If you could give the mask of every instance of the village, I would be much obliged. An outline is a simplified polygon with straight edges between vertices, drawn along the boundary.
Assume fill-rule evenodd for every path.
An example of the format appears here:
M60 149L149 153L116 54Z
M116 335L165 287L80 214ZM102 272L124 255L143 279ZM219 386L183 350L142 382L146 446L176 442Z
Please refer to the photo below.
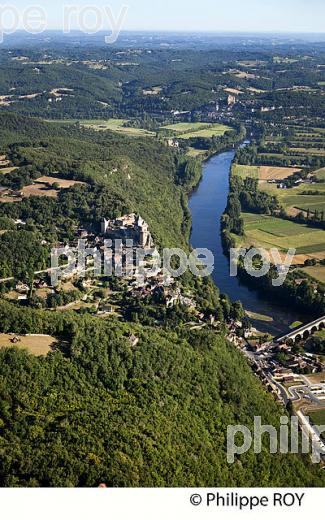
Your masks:
M100 224L101 234L96 234L83 228L76 230L76 239L68 243L57 243L53 251L57 252L58 266L53 266L43 271L36 272L32 284L25 280L15 280L11 278L0 281L11 283L11 290L4 296L8 299L16 300L23 304L32 304L42 308L50 308L58 310L74 310L78 312L90 312L99 316L120 315L126 296L142 301L149 297L168 308L180 305L190 310L196 325L205 323L199 321L204 317L196 309L196 302L192 295L184 291L180 283L176 282L161 266L155 265L155 257L158 253L148 225L140 215L128 214L112 220L104 219ZM84 248L84 264L67 261L68 252L78 258L81 243ZM114 245L105 256L108 240ZM137 260L138 249L142 250L141 261ZM25 222L16 223L23 226Z
M245 339L238 336L238 324L234 324L227 339L231 342L245 355L255 374L262 382L268 391L272 393L275 399L287 407L290 412L298 417L301 429L306 436L312 439L314 447L319 453L323 461L325 456L325 444L320 434L313 424L317 417L325 415L325 365L323 357L308 351L308 341L315 334L323 337L325 322L325 316L309 324L301 325L284 336L267 340L258 337L258 332L254 329L244 332Z

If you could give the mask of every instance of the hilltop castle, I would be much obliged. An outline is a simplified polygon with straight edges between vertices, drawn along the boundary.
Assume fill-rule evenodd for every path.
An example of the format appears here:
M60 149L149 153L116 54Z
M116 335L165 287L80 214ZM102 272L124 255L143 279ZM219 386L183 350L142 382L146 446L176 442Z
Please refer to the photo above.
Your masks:
M125 240L133 240L135 246L138 246L147 249L154 247L154 243L148 225L141 216L134 213L111 220L103 219L101 226L101 233L106 237L114 240L118 239Z

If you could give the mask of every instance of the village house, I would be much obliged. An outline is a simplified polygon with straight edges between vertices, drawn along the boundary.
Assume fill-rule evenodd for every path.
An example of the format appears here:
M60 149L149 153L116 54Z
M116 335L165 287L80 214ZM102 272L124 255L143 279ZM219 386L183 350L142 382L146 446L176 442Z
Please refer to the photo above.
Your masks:
M110 314L114 312L114 309L112 305L105 303L101 303L98 309L97 314L97 315L101 315Z
M0 155L0 167L5 167L9 165L10 163L10 161L8 160L6 155Z
M133 334L131 334L128 339L131 346L132 347L134 348L139 342L139 338Z
M291 369L279 368L275 370L274 369L273 375L274 379L278 381L284 381L285 379L292 378L294 379L294 374L292 370Z
M48 284L43 280L35 280L34 282L34 286L38 289L48 288Z
M29 286L28 285L23 283L24 282L18 282L15 288L16 290L20 292L24 292L29 290Z
M77 230L77 236L81 239L87 238L88 236L88 231L82 228L81 228Z
M229 94L227 100L228 107L229 107L233 106L236 102L237 100L235 96L231 94Z
M177 304L190 308L195 308L196 306L196 302L191 298L182 295L180 287L169 291L165 291L165 295L167 292L166 299L166 304L167 308L173 307Z
M167 142L168 146L171 147L175 148L179 148L180 144L178 143L180 142L174 139L168 139Z

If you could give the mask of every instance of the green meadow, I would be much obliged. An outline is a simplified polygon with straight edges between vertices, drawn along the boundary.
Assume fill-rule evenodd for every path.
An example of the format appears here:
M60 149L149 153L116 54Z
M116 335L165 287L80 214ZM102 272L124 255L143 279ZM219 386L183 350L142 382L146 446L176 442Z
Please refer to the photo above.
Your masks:
M290 248L295 248L298 254L306 254L320 252L325 250L325 231L311 228L305 225L292 222L279 218L262 215L258 215L250 213L243 213L245 234L245 244L262 247L268 249L273 248L277 248L282 251L286 251Z
M208 128L211 126L209 123L197 122L193 123L178 123L167 125L160 128L163 130L169 130L176 134L182 134L188 132L195 132L203 129Z
M325 266L319 265L315 265L317 266L312 266L304 268L303 271L310 276L315 279L323 283L325 283Z
M84 120L59 120L51 121L49 122L64 124L75 124L79 122L81 126L92 129L98 131L111 131L128 135L128 136L141 137L145 136L150 137L155 135L155 133L141 128L136 128L123 126L130 121L126 119L91 120L90 120L82 119Z
M197 122L195 123L177 123L161 127L161 130L167 130L173 133L174 137L181 139L202 138L210 138L214 136L221 136L227 131L231 130L231 128L225 125L219 124L213 124L207 123Z
M309 209L312 211L318 210L319 211L325 211L325 183L313 184L314 185L306 184L302 184L296 187L285 190L276 188L278 187L274 184L270 184L266 182L260 182L259 187L261 190L276 196L282 206L286 209L295 208L307 211ZM321 193L318 195L304 195L303 193L309 191L317 191Z
M136 128L124 126L129 121L125 119L110 119L108 120L83 120L79 123L84 127L93 129L99 131L103 131L108 130L129 135L130 136L151 136L155 135L154 133L142 128Z
M245 178L254 178L258 179L259 177L259 167L257 166L241 165L237 164L233 164L233 174L237 175L244 179Z

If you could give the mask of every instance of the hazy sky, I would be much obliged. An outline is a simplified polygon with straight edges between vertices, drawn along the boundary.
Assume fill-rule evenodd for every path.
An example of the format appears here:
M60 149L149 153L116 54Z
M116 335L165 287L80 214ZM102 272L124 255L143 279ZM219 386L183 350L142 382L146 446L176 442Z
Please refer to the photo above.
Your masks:
M104 6L110 6L114 17L117 18L122 6L127 5L129 9L122 29L149 30L229 31L267 31L310 32L319 33L325 32L325 0L96 0L41 0L7 0L6 5L14 5L22 13L27 6L40 5L46 10L48 22L47 28L52 29L62 28L63 10L64 5L75 5L79 10L86 6L95 6L102 11ZM109 28L110 24L107 17L102 17L103 29ZM73 28L79 28L75 17L71 16ZM89 15L92 11L88 10L88 20L95 19Z

